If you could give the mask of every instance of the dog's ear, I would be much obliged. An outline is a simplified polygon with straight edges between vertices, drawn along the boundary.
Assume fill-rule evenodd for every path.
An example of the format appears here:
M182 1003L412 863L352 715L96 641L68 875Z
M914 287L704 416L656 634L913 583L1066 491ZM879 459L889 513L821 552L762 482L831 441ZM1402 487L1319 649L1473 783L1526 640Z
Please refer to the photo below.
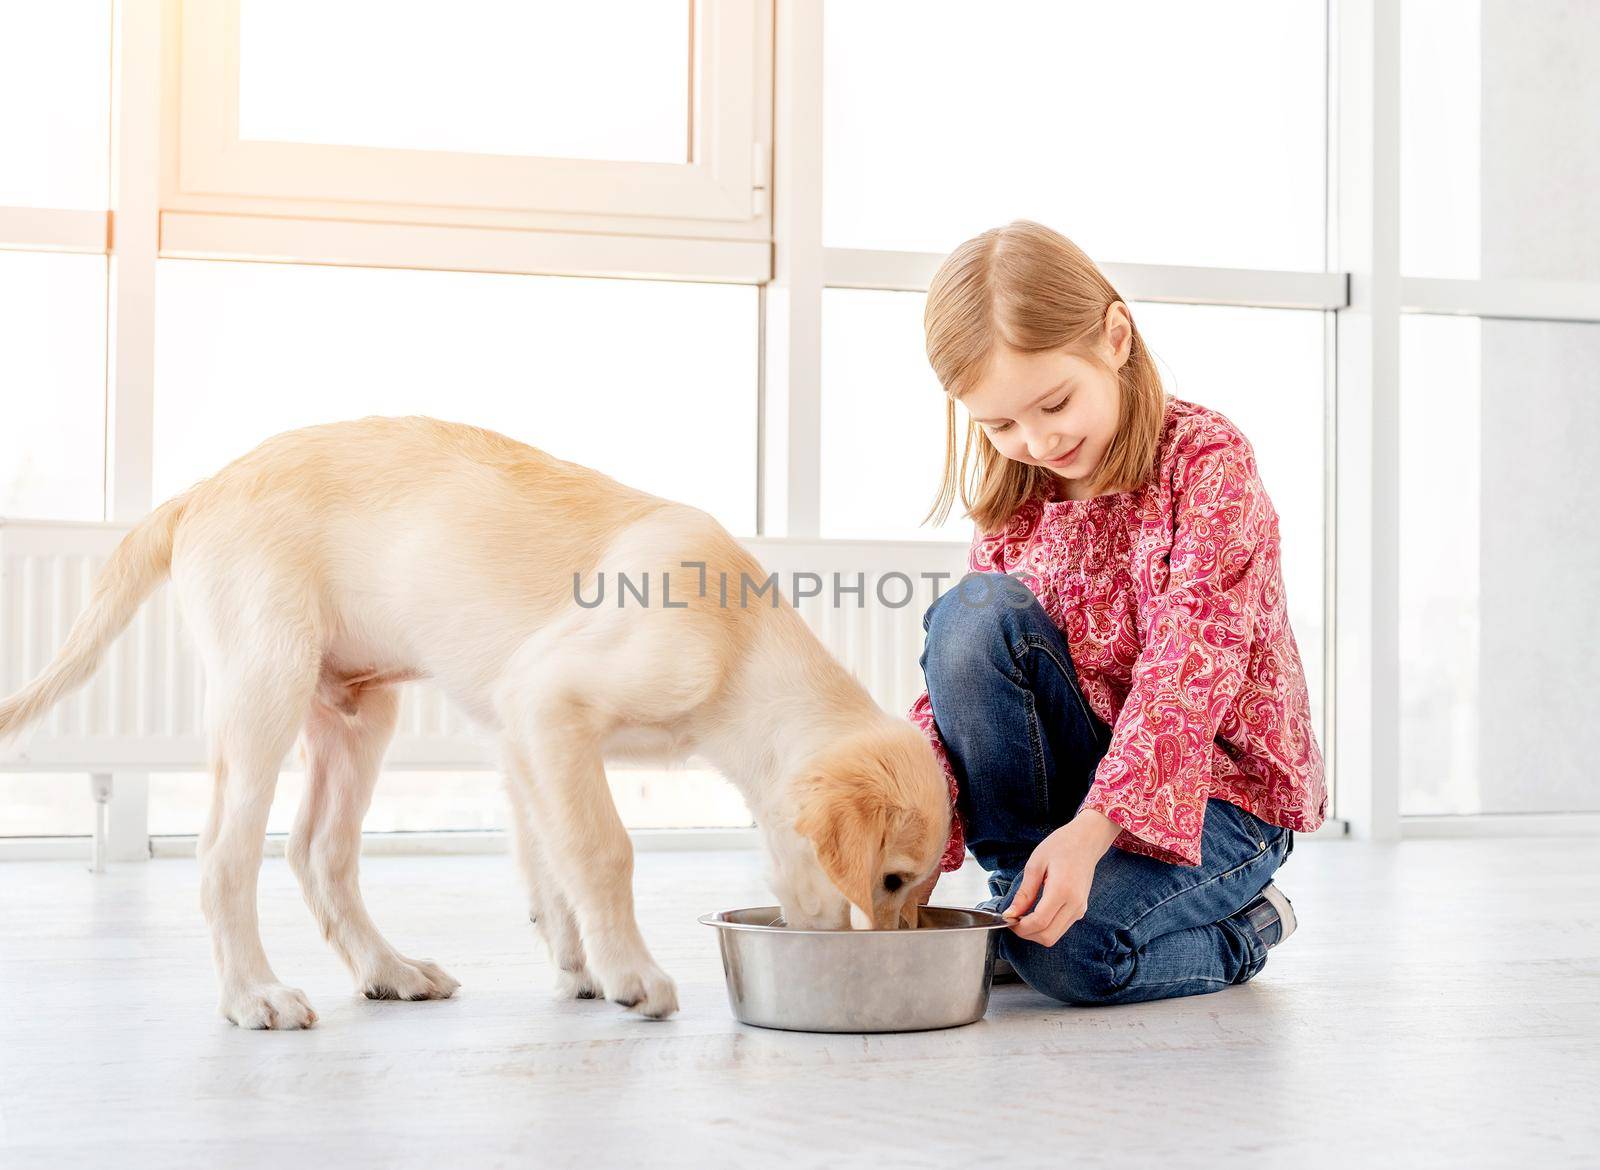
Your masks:
M806 777L799 787L799 808L793 827L812 842L825 873L837 888L876 928L875 901L886 844L888 813L882 792L859 773L819 770Z
M926 842L930 829L928 818L913 808L890 818L887 845L904 855L920 856L926 848ZM918 927L920 909L917 897L917 889L912 889L907 892L899 914L899 927L913 930Z

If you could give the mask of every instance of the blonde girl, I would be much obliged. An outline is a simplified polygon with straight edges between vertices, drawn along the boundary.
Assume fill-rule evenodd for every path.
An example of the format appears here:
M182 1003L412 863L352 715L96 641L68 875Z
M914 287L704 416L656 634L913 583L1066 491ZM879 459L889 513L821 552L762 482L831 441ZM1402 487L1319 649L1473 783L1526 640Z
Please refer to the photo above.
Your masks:
M1292 906L1271 879L1293 847L1293 833L1317 829L1326 815L1326 791L1300 656L1287 617L1276 517L1247 438L1223 414L1167 394L1129 307L1090 259L1066 237L1034 222L1018 221L969 239L948 256L931 283L925 314L927 355L947 395L946 468L933 516L943 521L958 492L975 526L966 575L925 612L924 691L910 710L946 770L956 814L941 872L959 867L965 845L989 874L990 907L1009 919L1000 955L1025 983L1065 1003L1108 1004L1201 993L1250 980L1296 927ZM956 400L971 420L957 459Z

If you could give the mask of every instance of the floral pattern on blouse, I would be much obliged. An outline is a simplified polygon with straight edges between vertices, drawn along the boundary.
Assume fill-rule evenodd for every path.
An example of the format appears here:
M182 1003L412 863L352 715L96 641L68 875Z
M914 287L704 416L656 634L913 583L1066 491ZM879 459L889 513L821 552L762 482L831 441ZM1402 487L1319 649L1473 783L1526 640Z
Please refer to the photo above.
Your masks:
M1154 474L1142 488L1079 501L1038 497L1024 502L1000 533L974 535L967 560L970 572L1010 572L1028 585L1067 640L1083 697L1113 733L1082 807L1097 809L1122 828L1115 846L1175 864L1199 865L1206 799L1220 797L1274 825L1309 833L1325 821L1327 798L1322 756L1315 738L1301 658L1288 620L1280 560L1278 518L1260 479L1252 446L1230 420L1206 407L1169 396ZM959 784L925 689L907 715L927 736L950 784L953 826L940 870L958 869L964 860L965 831L954 805Z

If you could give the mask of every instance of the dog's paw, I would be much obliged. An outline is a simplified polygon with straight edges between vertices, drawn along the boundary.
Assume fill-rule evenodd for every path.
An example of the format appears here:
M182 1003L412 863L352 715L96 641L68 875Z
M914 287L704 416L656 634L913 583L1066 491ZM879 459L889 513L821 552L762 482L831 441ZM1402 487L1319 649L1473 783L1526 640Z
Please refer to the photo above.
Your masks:
M249 985L224 995L221 1005L222 1014L242 1028L272 1030L294 1030L310 1028L316 1023L318 1017L301 990L274 983Z
M414 960L395 955L379 962L358 981L361 993L370 999L413 1001L450 998L460 986L460 982L452 977L436 964L425 960Z
M558 998L596 1000L604 995L600 984L585 966L575 970L561 969L557 972L556 989Z
M605 982L608 998L648 1018L661 1019L678 1011L677 991L673 980L652 963L638 970L625 972L619 977Z

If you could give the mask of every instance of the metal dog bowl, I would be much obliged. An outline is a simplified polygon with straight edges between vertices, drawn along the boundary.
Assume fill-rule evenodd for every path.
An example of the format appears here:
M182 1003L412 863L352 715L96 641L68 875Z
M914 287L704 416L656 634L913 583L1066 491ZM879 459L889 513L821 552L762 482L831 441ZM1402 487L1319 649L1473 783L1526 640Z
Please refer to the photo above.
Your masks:
M917 930L801 930L782 925L780 906L734 909L700 916L698 922L717 928L730 1004L737 1020L760 1027L815 1032L896 1032L947 1028L976 1022L986 1011L996 955L997 932L1008 925L1001 916L979 909L921 906Z

